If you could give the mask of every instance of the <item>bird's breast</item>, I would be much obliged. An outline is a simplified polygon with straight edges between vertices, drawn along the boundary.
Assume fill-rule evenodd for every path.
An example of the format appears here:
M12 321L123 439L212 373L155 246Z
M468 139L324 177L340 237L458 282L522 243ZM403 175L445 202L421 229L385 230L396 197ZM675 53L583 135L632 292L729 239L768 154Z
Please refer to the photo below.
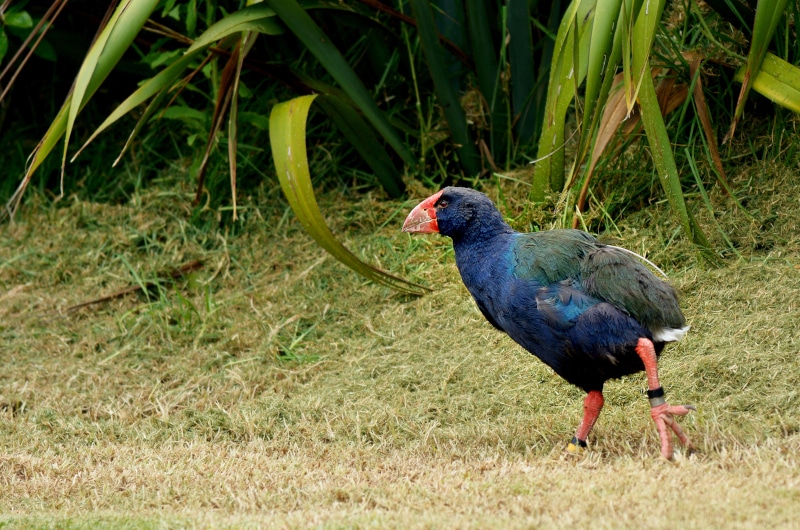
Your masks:
M487 312L496 320L503 318L506 306L506 301L513 282L513 275L511 269L509 251L510 245L506 238L496 238L490 244L454 246L456 257L456 263L464 283L471 295L475 299L482 311Z

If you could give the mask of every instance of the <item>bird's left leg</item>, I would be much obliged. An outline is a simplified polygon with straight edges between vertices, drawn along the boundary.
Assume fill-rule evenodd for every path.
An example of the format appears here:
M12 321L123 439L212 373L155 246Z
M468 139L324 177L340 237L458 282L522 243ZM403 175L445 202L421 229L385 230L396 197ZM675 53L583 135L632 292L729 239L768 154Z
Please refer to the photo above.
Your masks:
M653 342L646 338L640 338L636 347L636 352L644 363L648 384L648 395L651 406L651 415L657 427L661 441L661 453L664 458L671 460L673 454L671 436L667 428L668 426L677 435L681 443L689 450L693 449L691 442L673 416L682 416L688 414L691 410L695 410L693 406L672 406L667 403L664 397L664 392L659 381L657 366L657 358Z
M571 453L575 453L581 448L586 448L588 435L598 418L604 403L604 399L601 390L592 390L587 395L584 401L584 414L583 419L577 430L575 435L566 450Z

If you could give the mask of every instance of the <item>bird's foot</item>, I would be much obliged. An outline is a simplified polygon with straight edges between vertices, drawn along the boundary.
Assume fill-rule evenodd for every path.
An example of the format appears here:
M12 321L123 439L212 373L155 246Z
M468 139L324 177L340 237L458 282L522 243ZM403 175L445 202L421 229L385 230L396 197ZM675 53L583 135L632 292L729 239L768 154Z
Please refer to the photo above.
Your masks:
M694 406L688 405L672 406L665 402L651 408L651 415L656 425L661 441L661 455L668 460L672 460L673 453L671 435L668 428L672 430L678 438L683 446L687 448L691 452L694 448L690 440L676 420L675 416L683 416L688 414L691 410L696 410Z
M573 437L566 449L567 454L579 454L587 450L587 444L585 440L580 440L576 437Z

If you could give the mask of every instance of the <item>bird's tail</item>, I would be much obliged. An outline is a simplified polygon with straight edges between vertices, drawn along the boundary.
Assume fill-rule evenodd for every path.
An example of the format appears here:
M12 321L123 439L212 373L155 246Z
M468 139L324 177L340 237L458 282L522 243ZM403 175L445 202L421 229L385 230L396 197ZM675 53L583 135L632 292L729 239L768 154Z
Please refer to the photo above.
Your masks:
M690 326L688 325L681 328L673 328L665 327L652 331L654 342L675 342L681 340L689 330Z

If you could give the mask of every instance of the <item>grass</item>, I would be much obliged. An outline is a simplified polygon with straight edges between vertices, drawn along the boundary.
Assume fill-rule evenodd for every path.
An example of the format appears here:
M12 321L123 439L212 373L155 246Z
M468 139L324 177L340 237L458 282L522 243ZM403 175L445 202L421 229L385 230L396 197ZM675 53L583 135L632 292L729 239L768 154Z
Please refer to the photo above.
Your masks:
M612 234L621 244L644 254L666 269L683 294L683 306L693 329L685 341L668 349L661 363L662 380L672 402L697 404L698 412L680 421L701 451L668 464L660 459L641 374L607 384L605 409L590 439L591 452L568 458L563 450L580 418L582 394L485 323L460 282L448 241L441 238L410 238L398 230L413 202L382 201L368 193L354 198L331 191L320 200L347 245L387 269L436 289L423 298L404 298L363 281L315 247L271 189L242 203L242 224L232 227L208 212L193 216L187 205L194 190L177 183L136 191L127 205L102 205L71 198L52 205L33 194L14 224L2 227L0 242L0 336L3 345L0 396L0 526L57 528L278 527L528 528L591 525L598 528L640 527L735 528L791 527L800 516L800 329L800 232L795 167L753 161L729 176L747 212L711 190L715 224L698 196L691 200L709 236L721 225L743 258L729 256L721 268L708 270L674 228L666 203L631 213ZM196 258L205 266L185 279L143 295L132 294L67 313L69 307L157 277ZM526 193L510 180L501 183L512 216Z

